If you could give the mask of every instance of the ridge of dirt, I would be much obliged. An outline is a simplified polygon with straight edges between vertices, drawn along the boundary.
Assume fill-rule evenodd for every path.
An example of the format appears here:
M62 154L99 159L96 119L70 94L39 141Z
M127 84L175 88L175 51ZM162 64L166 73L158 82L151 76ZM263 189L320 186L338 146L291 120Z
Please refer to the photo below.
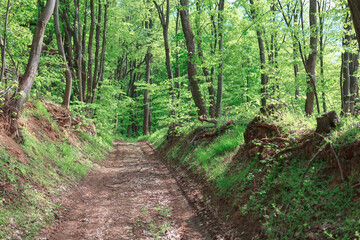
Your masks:
M123 141L116 141L108 159L100 164L99 168L95 169L62 199L64 210L58 217L58 221L50 228L42 239L50 239L54 240L67 239L153 239L159 237L166 239L214 239L211 233L187 201L173 176L163 162L159 161L151 147L146 142L132 143L127 143Z

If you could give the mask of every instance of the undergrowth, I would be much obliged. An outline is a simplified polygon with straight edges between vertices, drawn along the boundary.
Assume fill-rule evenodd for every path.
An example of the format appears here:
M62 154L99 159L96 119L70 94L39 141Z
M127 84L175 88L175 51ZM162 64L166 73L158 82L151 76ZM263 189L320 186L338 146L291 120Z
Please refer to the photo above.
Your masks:
M353 169L354 175L349 177L346 182L342 183L335 181L335 176L329 174L329 163L321 159L317 159L311 166L303 178L309 160L296 158L275 160L271 159L232 159L243 142L244 126L239 125L209 142L205 141L189 141L187 136L190 132L186 133L167 150L166 159L171 162L175 159L177 164L185 164L194 174L203 176L211 184L214 195L221 199L231 202L232 207L225 215L240 212L244 218L251 218L261 223L265 235L270 239L360 239L360 207L359 190L353 188L360 182L359 169ZM316 119L285 112L279 116L265 117L266 122L277 125L288 138L300 138L316 128ZM360 139L360 128L357 119L341 118L341 124L325 139L333 144L334 148L345 145L350 145ZM167 128L153 133L148 140L158 148L166 147Z
M53 221L61 206L59 198L64 190L86 175L88 169L105 157L112 141L112 137L103 134L100 136L94 136L81 132L78 138L79 146L73 145L69 138L62 134L62 139L55 142L49 139L45 133L39 132L40 137L31 133L26 129L22 129L23 139L22 147L28 156L27 162L25 163L9 155L5 148L0 150L0 239L33 239L41 233L41 229L49 222ZM34 114L35 118L49 121L54 128L59 131L57 125L52 119L42 103L39 101L35 103L37 107L34 112L28 112L27 115Z

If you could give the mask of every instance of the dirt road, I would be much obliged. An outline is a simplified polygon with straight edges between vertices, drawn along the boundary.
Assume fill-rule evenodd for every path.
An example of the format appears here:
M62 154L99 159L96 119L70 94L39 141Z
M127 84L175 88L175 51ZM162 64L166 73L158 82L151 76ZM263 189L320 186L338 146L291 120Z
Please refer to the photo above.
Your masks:
M66 212L61 216L58 224L53 231L47 235L46 239L56 240L85 239L189 239L212 239L207 232L182 193L174 178L164 164L157 160L151 147L146 142L136 143L129 143L121 141L116 141L108 159L103 162L100 167L94 170L74 188L64 202Z

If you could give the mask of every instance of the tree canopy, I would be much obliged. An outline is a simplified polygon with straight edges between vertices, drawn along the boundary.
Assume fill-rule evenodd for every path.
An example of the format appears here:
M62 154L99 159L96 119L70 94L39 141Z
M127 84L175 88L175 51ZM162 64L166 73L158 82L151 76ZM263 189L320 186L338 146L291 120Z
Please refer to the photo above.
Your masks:
M192 123L198 116L216 120L239 119L261 110L265 112L269 105L284 106L307 115L317 115L332 109L347 115L356 114L359 110L358 64L359 46L356 41L356 32L359 37L359 5L357 1L329 0L240 0L233 1L215 0L198 1L174 0L137 1L50 0L0 0L1 25L0 29L1 71L1 100L4 110L16 106L11 112L18 112L26 98L48 98L95 121L98 127L129 136L136 136L149 133L155 129L173 124ZM33 49L37 49L39 56L35 62Z

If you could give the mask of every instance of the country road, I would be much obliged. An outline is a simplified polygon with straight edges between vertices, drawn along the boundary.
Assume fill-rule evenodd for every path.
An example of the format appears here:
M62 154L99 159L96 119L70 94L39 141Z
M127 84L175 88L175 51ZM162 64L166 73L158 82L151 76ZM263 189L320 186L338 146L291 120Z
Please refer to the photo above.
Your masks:
M181 190L170 172L164 164L156 158L153 150L146 142L130 143L122 141L116 141L108 159L104 160L99 167L90 172L80 183L77 187L74 187L64 201L65 210L54 229L48 233L45 239L57 240L82 239L167 239L212 239L201 221L187 201Z

